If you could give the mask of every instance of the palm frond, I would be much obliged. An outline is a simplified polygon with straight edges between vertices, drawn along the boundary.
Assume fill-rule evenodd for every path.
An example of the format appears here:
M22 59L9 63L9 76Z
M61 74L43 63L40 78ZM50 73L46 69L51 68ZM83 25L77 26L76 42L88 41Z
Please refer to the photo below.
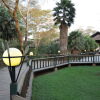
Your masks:
M69 0L61 0L60 4L59 2L56 3L56 7L53 9L54 13L53 15L55 18L54 19L55 23L58 23L62 21L68 25L69 26L74 22L75 12L74 4L70 2L72 1ZM59 22L56 22L57 21Z

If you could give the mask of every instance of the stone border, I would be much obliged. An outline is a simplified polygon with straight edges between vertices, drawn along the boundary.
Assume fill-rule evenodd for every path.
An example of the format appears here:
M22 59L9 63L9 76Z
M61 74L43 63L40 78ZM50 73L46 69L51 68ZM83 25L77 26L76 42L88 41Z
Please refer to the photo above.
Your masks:
M30 77L29 84L26 95L26 100L31 100L32 98L32 88L33 76L33 72L32 70Z

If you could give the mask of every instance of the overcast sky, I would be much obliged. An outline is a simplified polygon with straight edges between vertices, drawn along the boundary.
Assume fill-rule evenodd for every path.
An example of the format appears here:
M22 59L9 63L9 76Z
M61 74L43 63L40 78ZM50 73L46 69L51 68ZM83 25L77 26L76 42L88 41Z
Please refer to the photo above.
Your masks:
M72 0L72 1L75 5L76 11L76 15L74 23L71 27L70 30L73 30L81 28L85 29L89 27L90 27L98 31L100 31L100 0ZM43 0L43 3L42 0L39 1L42 3L40 3L42 7L42 9L53 9L53 8L55 5L55 1L58 1L56 0L46 0L48 1Z

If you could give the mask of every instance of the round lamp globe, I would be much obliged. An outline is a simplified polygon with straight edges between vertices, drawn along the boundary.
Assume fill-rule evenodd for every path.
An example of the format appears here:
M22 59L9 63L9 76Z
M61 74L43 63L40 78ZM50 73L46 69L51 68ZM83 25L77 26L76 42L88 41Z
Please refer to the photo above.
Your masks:
M19 56L22 56L22 54L20 50L16 48L9 48L9 51L10 57L15 57L17 58L10 58L10 63L9 61L9 58L3 58L3 62L8 66L10 66L10 64L11 61L11 66L18 66L21 62L21 57L17 57ZM3 54L3 57L9 57L8 52L8 50L5 50Z
M58 50L58 53L60 53L60 50Z
M30 52L29 55L32 56L33 56L33 52Z

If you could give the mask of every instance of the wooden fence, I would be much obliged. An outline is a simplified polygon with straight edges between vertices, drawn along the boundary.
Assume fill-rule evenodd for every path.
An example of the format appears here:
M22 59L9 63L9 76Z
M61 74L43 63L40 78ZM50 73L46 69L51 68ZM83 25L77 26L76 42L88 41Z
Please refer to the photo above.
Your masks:
M61 56L49 57L45 58L31 59L30 64L31 67L32 65L33 71L38 71L47 69L61 66L71 64L99 64L100 62L100 55L68 55L66 56Z

